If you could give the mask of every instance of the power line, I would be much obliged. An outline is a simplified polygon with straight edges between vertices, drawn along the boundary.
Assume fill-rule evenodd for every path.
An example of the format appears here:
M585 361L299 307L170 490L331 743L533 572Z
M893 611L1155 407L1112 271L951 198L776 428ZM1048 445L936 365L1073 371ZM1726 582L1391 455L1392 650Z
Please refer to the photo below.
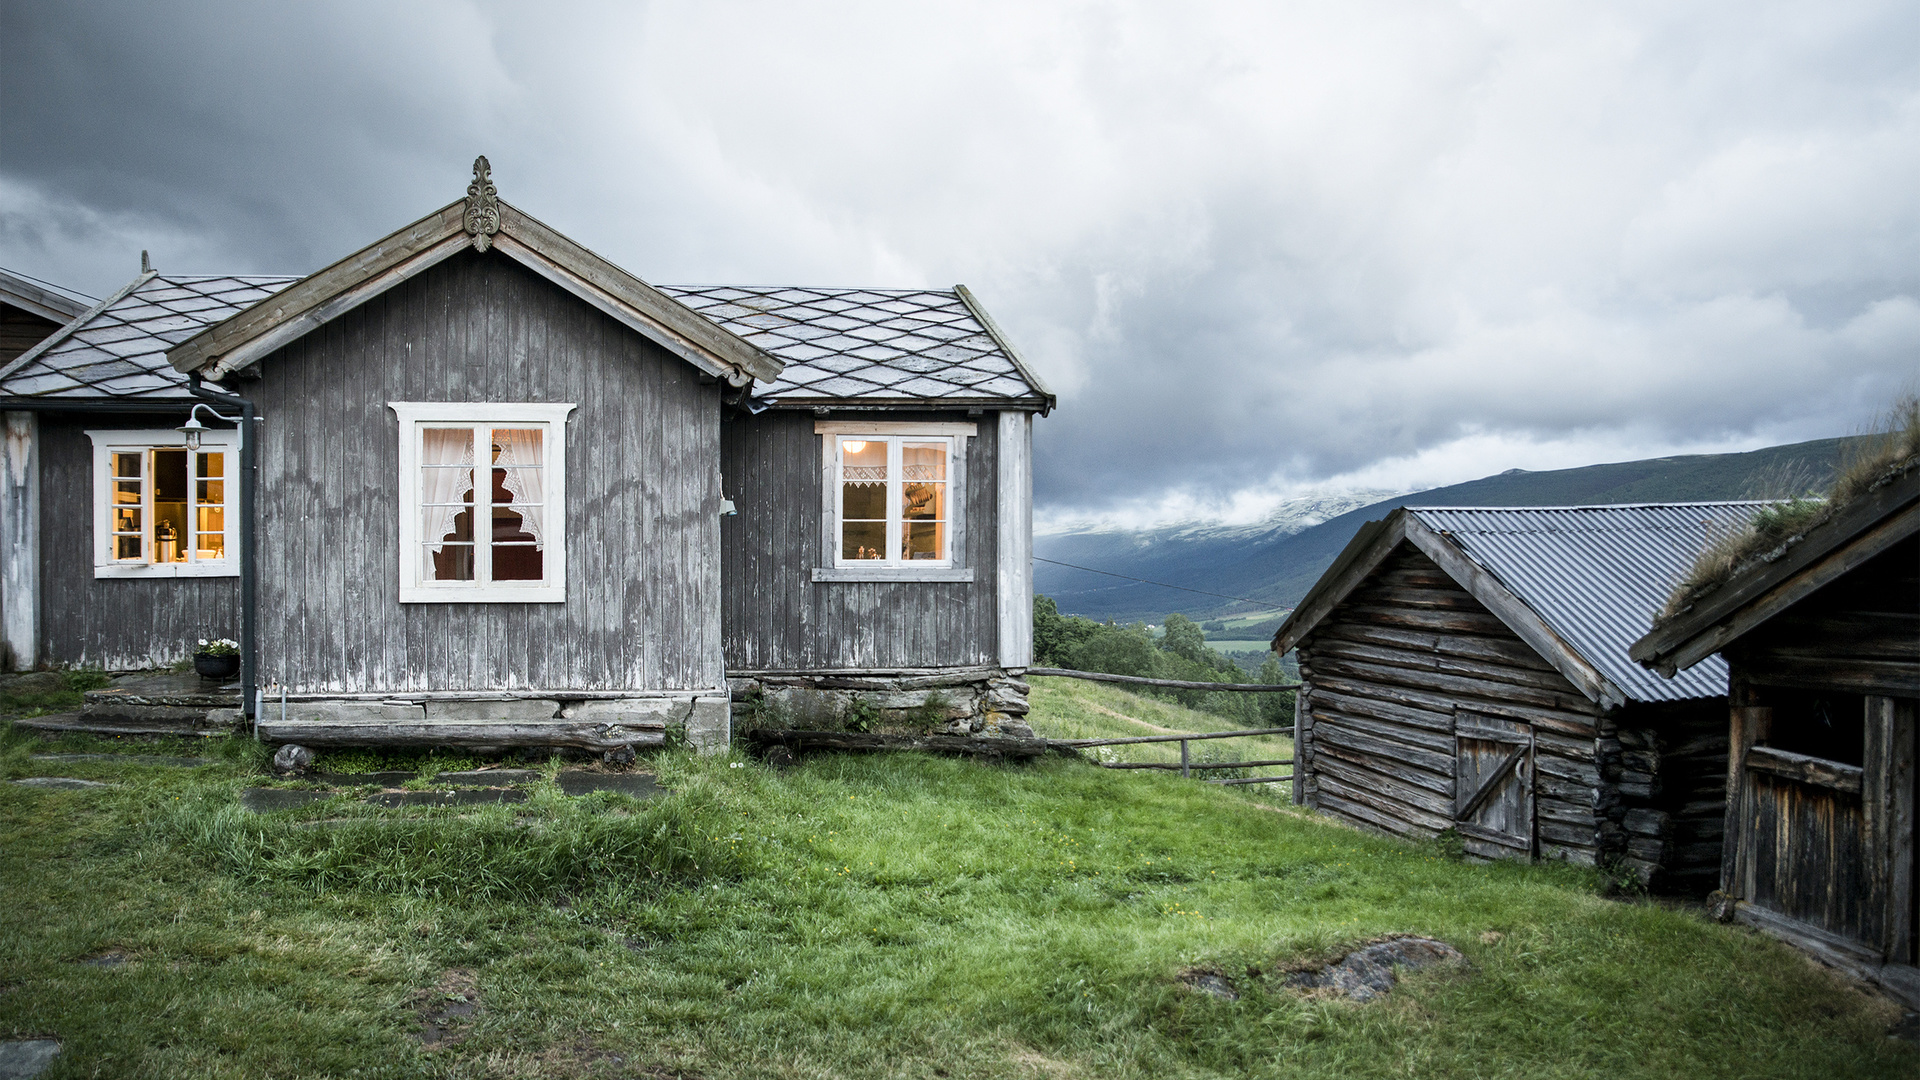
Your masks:
M49 287L59 292L72 294L87 299L99 302L100 298L73 288L56 284L21 272L6 268L0 266L0 269L14 276Z
M1155 581L1077 565L1039 557L1033 556L1034 561L1086 571L1127 580L1206 595L1230 599L1268 607L1273 606L1268 602L1255 600L1250 598L1228 595Z

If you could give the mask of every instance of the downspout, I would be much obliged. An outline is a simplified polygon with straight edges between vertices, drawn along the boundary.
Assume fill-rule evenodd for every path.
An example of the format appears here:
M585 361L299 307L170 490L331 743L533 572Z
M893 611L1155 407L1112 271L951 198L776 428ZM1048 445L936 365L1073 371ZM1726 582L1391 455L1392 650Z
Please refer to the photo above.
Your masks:
M188 375L190 391L195 397L232 408L237 406L241 411L240 454L240 492L242 505L240 549L240 581L242 613L241 640L241 672L243 717L257 725L258 713L256 695L258 686L257 585L257 556L256 505L257 471L254 404L250 399L205 387L197 372Z

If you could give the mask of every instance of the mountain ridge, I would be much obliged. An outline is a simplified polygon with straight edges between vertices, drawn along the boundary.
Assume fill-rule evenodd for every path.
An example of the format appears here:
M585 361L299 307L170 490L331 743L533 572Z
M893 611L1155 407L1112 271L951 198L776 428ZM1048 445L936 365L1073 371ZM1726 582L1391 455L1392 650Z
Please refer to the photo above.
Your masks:
M1383 498L1291 532L1225 525L1211 532L1188 523L1145 530L1063 532L1035 535L1035 591L1055 598L1061 610L1104 620L1157 622L1175 610L1199 619L1260 608L1281 609L1296 603L1365 521L1378 520L1399 506L1563 506L1785 498L1824 488L1861 437L1841 437L1763 448L1742 453L1673 456L1542 471L1512 470L1468 482ZM1196 590L1192 593L1055 565L1067 563Z

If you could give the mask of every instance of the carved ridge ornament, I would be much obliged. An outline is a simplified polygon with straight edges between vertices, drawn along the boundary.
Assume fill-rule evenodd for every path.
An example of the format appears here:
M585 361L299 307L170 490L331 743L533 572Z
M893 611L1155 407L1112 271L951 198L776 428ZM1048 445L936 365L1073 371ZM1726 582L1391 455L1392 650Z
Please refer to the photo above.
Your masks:
M499 231L501 220L496 188L491 179L488 159L483 155L476 158L473 166L474 178L467 188L467 206L464 219L465 229L473 238L473 246L480 252L486 252L491 245L491 237Z

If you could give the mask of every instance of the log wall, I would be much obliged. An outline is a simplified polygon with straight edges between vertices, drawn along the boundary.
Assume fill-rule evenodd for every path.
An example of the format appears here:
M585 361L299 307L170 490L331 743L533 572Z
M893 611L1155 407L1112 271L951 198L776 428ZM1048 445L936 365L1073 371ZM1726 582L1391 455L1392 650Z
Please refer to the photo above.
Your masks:
M1301 754L1306 763L1306 803L1358 824L1409 837L1429 838L1454 825L1456 712L1463 711L1532 726L1537 852L1592 865L1605 855L1602 825L1622 810L1617 797L1603 790L1600 710L1425 555L1404 546L1320 623L1298 648L1303 687Z

